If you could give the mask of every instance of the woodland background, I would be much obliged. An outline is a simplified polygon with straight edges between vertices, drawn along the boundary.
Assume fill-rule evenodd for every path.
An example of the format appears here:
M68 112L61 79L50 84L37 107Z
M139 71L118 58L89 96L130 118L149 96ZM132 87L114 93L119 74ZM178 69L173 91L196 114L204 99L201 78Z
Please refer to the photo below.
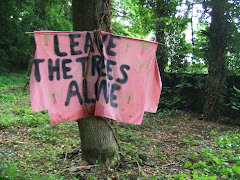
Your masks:
M0 33L0 173L0 179L128 179L204 179L208 180L223 179L240 179L240 152L239 148L240 138L239 130L240 92L240 34L239 30L240 8L240 0L111 0L112 6L111 11L93 13L91 16L102 15L102 17L112 18L110 30L115 34L157 41L159 45L156 55L163 83L163 88L157 114L145 114L142 126L129 125L117 121L120 147L117 151L121 158L115 167L102 167L101 163L97 161L92 165L80 158L84 149L81 144L84 140L79 138L79 133L76 122L71 122L50 126L47 111L34 113L30 106L28 84L30 71L34 57L35 44L32 31L39 30L72 31L76 25L84 24L84 17L90 17L88 13L93 11L96 0L82 1L84 5L75 0L0 0L0 20L1 24ZM108 4L109 0L100 0L96 2ZM83 17L75 18L83 12ZM80 13L74 15L73 10ZM105 18L100 20L105 23Z

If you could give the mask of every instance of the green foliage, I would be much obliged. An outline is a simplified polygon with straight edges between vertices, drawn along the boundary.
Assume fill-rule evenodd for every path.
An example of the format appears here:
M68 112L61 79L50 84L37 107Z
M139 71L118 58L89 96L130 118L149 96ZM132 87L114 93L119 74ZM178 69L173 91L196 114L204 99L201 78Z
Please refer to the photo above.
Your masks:
M128 29L124 24L120 24L122 23L118 21L112 21L112 25L114 28L113 33L119 35L131 37L141 37L138 35L134 34L128 30Z
M188 109L193 108L193 106L197 108L200 106L201 107L203 103L203 99L198 99L205 96L204 91L206 87L205 83L206 79L202 76L193 75L189 74L181 74L175 73L177 74L171 74L170 73L168 77L166 77L166 81L168 81L163 88L160 101L160 103L159 101L160 107L180 109ZM197 92L198 96L195 96Z
M167 71L173 72L207 73L207 66L209 63L209 51L210 43L208 37L203 32L208 32L210 27L210 12L214 2L209 0L203 2L199 0L189 1L173 0L169 1L163 0L152 0L148 1L136 0L122 0L113 2L114 9L113 22L114 32L121 35L145 38L152 32L159 42L167 44L167 46L161 46L157 56L164 57L165 61L170 63L164 64ZM240 38L238 29L239 25L239 4L236 0L227 2L227 8L226 16L227 22L226 26L227 30L227 38L226 42L227 50L226 57L227 55L227 60L228 74L239 74L240 71L239 66L240 61L239 44L239 38ZM205 9L201 12L202 14L197 28L194 32L193 44L187 43L186 41L184 32L190 22L190 14L195 4L202 4ZM186 8L183 12L177 7L182 7L185 6ZM160 29L156 29L158 24L160 24ZM164 62L160 62L161 67ZM160 37L159 34L163 33Z
M194 159L190 157L190 161L185 162L184 168L187 170L179 173L174 179L182 179L188 177L201 180L204 179L208 180L223 179L232 179L232 180L240 178L240 164L239 162L240 156L239 152L240 134L230 133L227 135L221 136L216 138L216 142L213 148L212 146L201 150L199 153L195 152L196 156Z
M153 7L151 8L142 1L140 0L121 0L119 1L114 1L113 4L114 11L113 18L113 22L114 32L118 34L123 34L129 35L133 37L144 38L148 36L151 31L155 28L154 23L155 19L155 15L153 9ZM128 32L128 34L125 33Z
M192 50L191 44L188 44L185 39L185 34L183 33L186 29L189 21L188 17L188 11L181 16L176 14L180 11L176 8L181 5L182 0L170 0L172 1L161 0L157 1L153 0L148 1L138 0L122 0L113 2L114 10L113 22L112 24L114 28L114 33L122 35L135 37L146 38L151 38L151 40L156 40L161 43L166 44L165 46L160 45L157 57L164 57L164 62L169 62L170 66L168 67L169 71L174 72L187 72L189 65L188 60L188 55ZM159 62L159 66L168 66L168 63ZM152 37L148 36L151 35Z
M184 168L188 168L192 166L192 163L188 161L187 161L184 166Z
M221 43L226 47L224 54L226 58L227 73L230 75L239 75L240 71L239 67L240 59L239 61L240 54L239 43L240 35L239 28L239 24L240 12L239 14L240 5L237 0L231 1L221 1L224 5L225 12L224 17L224 23L221 18L221 23L223 23L226 34L225 40ZM194 40L195 46L194 56L194 60L199 61L204 61L208 66L210 59L210 53L209 49L210 47L209 34L204 32L210 32L210 30L213 26L210 23L210 18L211 14L210 13L214 4L214 0L210 0L202 1L196 0L192 3L200 3L203 5L204 9L201 16L199 23L199 27L195 33L196 37Z
M46 0L29 0L25 1L19 0L15 1L11 0L3 0L0 4L0 20L3 25L0 30L0 46L1 60L0 73L11 71L15 71L21 69L26 69L29 59L33 52L33 36L25 33L26 32L32 32L35 30L72 30L71 17L71 5L69 1L63 0L56 0L52 1Z
M235 94L236 97L240 97L240 90L235 87L237 86L233 86L236 91L237 94Z
M240 111L240 90L238 89L234 86L233 87L235 91L236 92L232 93L233 97L230 97L230 102L226 105L228 106L235 110Z
M19 21L20 12L19 8L21 8L16 4L21 2L17 1L12 1L2 0L0 4L0 20L3 26L1 27L0 32L1 36L0 37L0 46L1 60L0 73L5 72L9 69L12 64L14 64L18 67L21 68L24 62L23 60L26 56L24 48L22 48L25 44L26 41L24 40L23 35L23 28L20 24Z
M7 159L5 162L5 160L0 162L0 179L11 180L17 179L22 180L27 179L27 175L25 175L19 171L18 166L17 168L17 163L11 164L12 163L8 163ZM0 157L2 160L2 156L7 156L5 155L12 157L10 156L14 156L14 153L7 153L3 151L1 152L0 153Z

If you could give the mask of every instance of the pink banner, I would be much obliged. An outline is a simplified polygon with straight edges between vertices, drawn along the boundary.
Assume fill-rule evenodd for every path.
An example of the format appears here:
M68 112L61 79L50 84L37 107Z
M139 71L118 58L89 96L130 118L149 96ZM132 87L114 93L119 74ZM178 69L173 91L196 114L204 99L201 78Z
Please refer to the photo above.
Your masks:
M126 37L119 36L106 32L84 31L68 32L46 31L35 31L36 51L34 63L32 69L30 84L30 88L31 104L34 111L39 111L47 109L49 114L51 123L53 124L65 122L91 116L101 116L116 120L134 124L141 124L143 117L144 111L152 112L156 112L161 91L161 81L155 55L158 43Z

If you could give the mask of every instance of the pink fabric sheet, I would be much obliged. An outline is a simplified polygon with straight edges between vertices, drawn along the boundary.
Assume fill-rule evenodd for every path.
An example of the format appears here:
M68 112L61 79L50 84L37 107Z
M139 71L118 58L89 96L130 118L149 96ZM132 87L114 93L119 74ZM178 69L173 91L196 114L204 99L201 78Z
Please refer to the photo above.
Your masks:
M157 47L157 43L128 37L119 36L103 31L99 32L99 41L93 40L95 31L82 31L70 32L48 31L35 31L36 50L34 64L33 62L30 84L30 94L33 111L39 111L47 109L49 114L51 123L53 124L76 120L82 118L92 116L101 116L116 120L134 124L141 124L145 110L154 113L157 109L162 86L155 55ZM102 57L98 50L97 45L102 47L104 58L102 66L101 65ZM85 89L83 92L83 81L86 70L87 70L86 76ZM102 71L98 87L96 83L99 77L101 67ZM93 46L89 59L88 56L92 42ZM85 96L85 103L83 102Z

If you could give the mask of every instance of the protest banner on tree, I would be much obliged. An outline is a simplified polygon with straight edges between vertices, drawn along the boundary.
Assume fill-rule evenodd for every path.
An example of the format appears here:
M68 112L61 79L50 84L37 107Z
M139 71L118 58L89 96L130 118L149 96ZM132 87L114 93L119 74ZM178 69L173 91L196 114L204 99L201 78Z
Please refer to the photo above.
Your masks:
M137 124L141 124L143 117L144 111L152 112L156 112L162 87L158 68L155 55L157 47L157 42L148 41L115 35L104 31L79 31L71 32L49 31L35 31L36 51L30 81L30 88L31 104L34 111L39 111L47 109L49 114L51 123L55 124L75 120L86 117L93 116L100 116L129 123Z

